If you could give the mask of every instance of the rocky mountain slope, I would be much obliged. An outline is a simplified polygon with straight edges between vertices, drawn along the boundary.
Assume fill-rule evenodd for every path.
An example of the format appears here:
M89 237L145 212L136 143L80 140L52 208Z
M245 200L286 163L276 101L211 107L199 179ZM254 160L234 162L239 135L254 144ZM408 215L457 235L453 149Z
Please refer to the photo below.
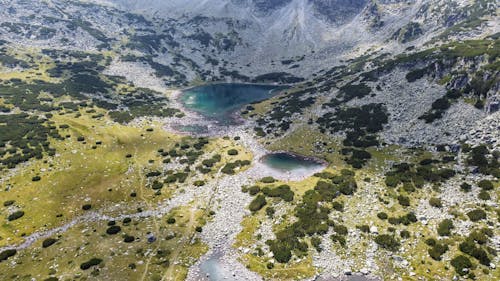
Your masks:
M124 0L0 0L0 280L204 280L209 278L235 280L343 280L353 275L364 280L496 280L500 278L500 210L498 206L500 195L500 31L497 0L146 0L142 1ZM188 109L181 96L184 89L214 82L233 82L281 84L283 89L271 98L249 104L230 116L239 119L230 127ZM308 160L316 168L282 172L263 161L274 151L298 161Z

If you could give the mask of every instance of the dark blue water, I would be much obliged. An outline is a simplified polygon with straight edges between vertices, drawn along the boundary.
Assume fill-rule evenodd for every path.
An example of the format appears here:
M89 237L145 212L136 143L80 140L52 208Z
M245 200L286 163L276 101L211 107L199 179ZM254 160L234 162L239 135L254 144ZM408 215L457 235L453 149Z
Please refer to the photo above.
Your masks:
M277 94L284 87L271 85L244 84L236 83L224 83L222 84L213 84L192 88L185 91L181 97L181 100L185 107L219 123L225 125L236 123L235 114L238 111L245 105L270 98Z
M279 153L272 153L267 155L263 157L261 161L266 165L271 168L278 170L282 172L303 172L307 173L309 171L318 169L324 166L317 160L300 156L287 153Z

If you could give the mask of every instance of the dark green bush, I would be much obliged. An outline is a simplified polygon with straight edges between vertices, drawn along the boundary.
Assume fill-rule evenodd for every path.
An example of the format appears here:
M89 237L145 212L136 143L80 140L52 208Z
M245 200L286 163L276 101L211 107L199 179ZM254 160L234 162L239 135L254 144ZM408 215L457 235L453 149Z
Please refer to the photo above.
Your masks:
M486 219L487 215L486 214L483 210L479 209L475 209L467 213L467 215L471 221L475 222L484 219Z
M57 240L53 238L49 238L45 239L42 243L42 247L44 248L47 248L51 246L55 243L57 242Z
M3 205L5 207L7 207L12 205L16 202L13 200L8 200L4 202Z
M456 273L462 276L467 274L468 270L463 270L472 268L472 264L470 260L470 259L463 255L459 255L451 260L451 264L455 269Z
M375 241L379 246L383 248L391 251L395 251L399 249L400 245L399 241L398 241L391 235L386 234L382 234L375 237Z
M441 260L441 256L448 250L448 246L446 244L436 243L432 248L428 250L428 252L432 259L439 261Z
M119 233L121 231L121 227L116 225L113 225L109 227L106 231L107 234L112 235Z
M126 243L131 243L135 241L135 238L134 237L129 235L125 235L124 238L124 240L122 240Z
M1 252L0 253L0 262L4 261L13 256L17 253L17 250L15 249L7 249L9 250L5 250Z
M291 259L292 255L290 248L280 243L271 243L270 248L270 250L273 252L275 260L281 263L286 263Z
M266 215L269 217L273 217L275 213L275 209L272 207L267 207L265 211L266 211Z
M96 266L100 264L103 260L98 258L93 258L81 264L80 267L82 270L86 270L92 267L92 266Z
M8 221L13 221L18 219L24 216L24 211L17 211L11 214L7 217Z
M341 202L335 201L333 202L332 203L332 208L337 211L342 212L344 211L344 206Z
M280 185L279 187L273 188L265 187L261 190L263 194L269 197L279 197L285 201L288 202L292 201L294 197L294 194L292 190L291 192L290 186L286 185Z
M483 190L478 194L478 198L482 200L490 200L491 198L490 194L487 191Z
M335 224L333 228L334 231L339 235L340 235L344 236L348 234L348 229L344 226L345 225Z
M370 232L370 227L367 225L359 225L355 227L358 228L361 232L368 233Z
M249 205L249 207L250 211L254 212L258 211L263 208L266 204L267 203L264 195L259 195L258 196L254 198L254 199Z
M461 184L460 187L463 192L470 192L472 188L473 187L469 184L464 182L464 183Z
M258 186L251 186L248 190L249 194L253 196L254 196L260 192L260 187Z
M492 182L488 180L481 180L478 184L478 186L482 189L486 191L487 190L493 190L494 187Z
M274 183L276 180L272 177L265 177L260 180L262 183Z
M441 221L438 226L437 231L440 236L450 236L451 234L451 230L454 228L453 221L449 219L444 219L446 220Z
M430 206L438 208L441 208L442 207L442 203L440 198L434 197L433 197L429 199L429 202Z
M377 215L378 218L382 220L384 220L388 219L388 217L387 213L383 212L379 212Z
M405 230L402 230L400 233L401 238L405 239L410 238L411 235L409 231Z
M410 201L409 197L401 195L399 195L397 199L398 199L399 204L402 206L410 206Z

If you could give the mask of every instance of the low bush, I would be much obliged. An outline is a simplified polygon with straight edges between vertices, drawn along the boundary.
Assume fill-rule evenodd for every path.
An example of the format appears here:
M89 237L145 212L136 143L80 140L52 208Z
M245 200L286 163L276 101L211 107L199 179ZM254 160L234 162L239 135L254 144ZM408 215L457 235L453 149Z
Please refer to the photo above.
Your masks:
M441 221L438 226L437 231L440 236L450 236L451 234L451 230L454 228L453 221L449 219L444 219L446 220Z
M1 252L0 253L0 262L4 261L13 256L17 253L17 250L15 249L7 249L9 250L5 250Z
M265 196L261 195L258 195L249 205L249 207L250 211L254 212L258 211L264 207L267 203Z
M467 215L471 221L475 222L484 219L486 219L487 215L486 214L483 210L479 209L475 209L467 213Z
M106 231L106 233L110 235L114 235L120 232L121 231L121 227L116 225L113 225L109 227Z
M49 238L45 239L42 243L42 247L44 248L47 248L51 246L57 242L57 240L53 238Z
M18 219L24 216L24 211L17 211L11 214L7 217L8 221L13 221Z
M96 266L100 264L103 260L98 258L93 258L81 264L80 267L82 270L86 270L94 266Z
M432 248L428 250L428 252L432 259L437 260L435 261L440 261L442 257L442 255L448 251L448 246L445 244L438 243L434 244Z
M383 248L391 251L395 251L399 249L400 245L399 241L398 241L391 235L386 234L382 234L375 237L375 241L379 246Z
M462 276L467 274L467 273L472 266L470 259L463 255L458 255L460 256L457 256L451 260L451 264L455 269L456 273Z
M438 208L441 208L442 207L442 203L441 199L436 197L433 197L429 199L429 202L430 206Z

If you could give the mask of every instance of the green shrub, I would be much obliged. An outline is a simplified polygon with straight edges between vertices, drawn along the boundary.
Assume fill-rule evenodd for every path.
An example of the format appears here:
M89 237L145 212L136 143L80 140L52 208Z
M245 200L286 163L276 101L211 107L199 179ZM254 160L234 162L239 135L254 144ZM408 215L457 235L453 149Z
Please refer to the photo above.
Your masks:
M254 196L260 192L260 187L258 186L251 186L248 190L249 194L253 196Z
M396 187L399 183L400 181L398 177L394 176L386 176L385 181L386 185L389 187Z
M342 212L344 211L344 206L341 202L335 201L333 202L332 203L332 208L337 211Z
M464 183L461 184L460 187L463 192L470 192L472 188L473 187L469 184L464 182Z
M444 219L446 220L441 221L438 226L437 231L440 236L450 236L451 234L451 230L454 228L453 221L449 219Z
M388 220L389 223L393 225L397 225L401 223L401 218L395 217L389 217Z
M8 221L13 221L18 219L24 216L24 211L17 211L11 214L7 217Z
M378 218L382 220L384 220L388 219L388 217L387 213L383 212L379 212L377 215Z
M121 227L116 225L113 225L109 227L106 231L107 234L112 235L119 233L121 231Z
M484 219L486 219L487 215L486 214L483 210L479 209L475 209L467 213L467 215L471 221L475 222Z
M490 258L489 258L487 253L482 248L478 247L474 249L473 248L471 255L472 256L478 260L482 265L489 266L491 262Z
M446 244L436 243L432 248L428 250L428 252L432 259L439 261L441 260L441 256L448 251L448 247Z
M319 252L323 251L322 250L321 245L321 238L315 236L311 238L311 245Z
M15 249L8 249L1 252L0 253L0 262L4 261L13 256L17 253L17 250Z
M262 183L269 183L267 184L271 183L274 183L276 180L272 177L265 177L260 180Z
M437 242L436 239L432 238L429 238L425 240L425 242L428 246L432 246L436 245Z
M206 184L205 181L201 180L198 180L194 182L194 185L198 187L203 186Z
M330 237L333 242L337 242L338 243L343 247L347 246L346 245L346 240L344 236L338 235L331 235L331 237Z
M102 261L102 259L97 258L93 258L81 264L80 267L82 270L86 270L92 267L92 266L96 266L100 264Z
M409 231L405 230L402 230L400 233L401 238L405 239L410 238L411 235Z
M382 234L375 237L375 242L381 247L388 250L392 251L396 251L399 249L400 245L399 241L398 241L391 235L386 234Z
M478 194L478 198L482 200L490 200L491 198L490 194L485 190L483 190Z
M344 236L348 234L348 229L344 226L345 225L335 224L333 228L334 231L339 235L340 235Z
M399 204L402 206L410 206L410 201L409 197L403 196L404 195L399 195L397 199L398 199Z
M472 264L470 260L470 259L465 256L461 255L459 255L451 260L451 264L455 269L456 273L462 276L466 274L467 274L468 270L463 270L472 268Z
M368 233L370 232L370 227L367 225L359 225L355 227L358 228L361 232Z
M476 247L475 243L473 239L468 238L463 241L463 242L459 244L459 249L464 253L471 255L473 251Z
M227 154L233 156L238 155L238 150L234 149L230 149L230 151L229 149L227 153L229 153Z
M264 207L267 203L264 195L258 195L258 196L254 198L254 199L249 205L249 207L250 211L254 212L258 211Z
M433 197L429 199L429 202L430 206L438 208L441 208L442 207L442 203L441 199L436 197Z
M488 180L481 180L478 184L478 186L482 189L486 191L487 190L493 190L494 187L492 182Z
M127 243L131 243L135 241L135 237L134 236L126 235L124 237L124 242Z
M176 220L175 218L171 217L167 219L167 223L170 224L175 224Z
M281 263L287 263L291 258L292 254L290 248L280 243L275 242L270 244L270 250L273 252L275 260Z
M275 213L275 209L272 207L267 207L265 211L266 211L266 215L269 217L273 217Z
M290 186L286 185L280 185L279 187L273 188L265 187L262 189L262 193L267 196L270 197L279 197L285 201L288 202L292 201L294 197L294 194L292 190L291 192Z
M53 238L49 238L45 239L42 243L42 247L44 248L47 248L51 246L55 243L57 242L57 240Z
M4 202L3 205L5 207L7 207L12 205L16 202L13 200L8 200Z

